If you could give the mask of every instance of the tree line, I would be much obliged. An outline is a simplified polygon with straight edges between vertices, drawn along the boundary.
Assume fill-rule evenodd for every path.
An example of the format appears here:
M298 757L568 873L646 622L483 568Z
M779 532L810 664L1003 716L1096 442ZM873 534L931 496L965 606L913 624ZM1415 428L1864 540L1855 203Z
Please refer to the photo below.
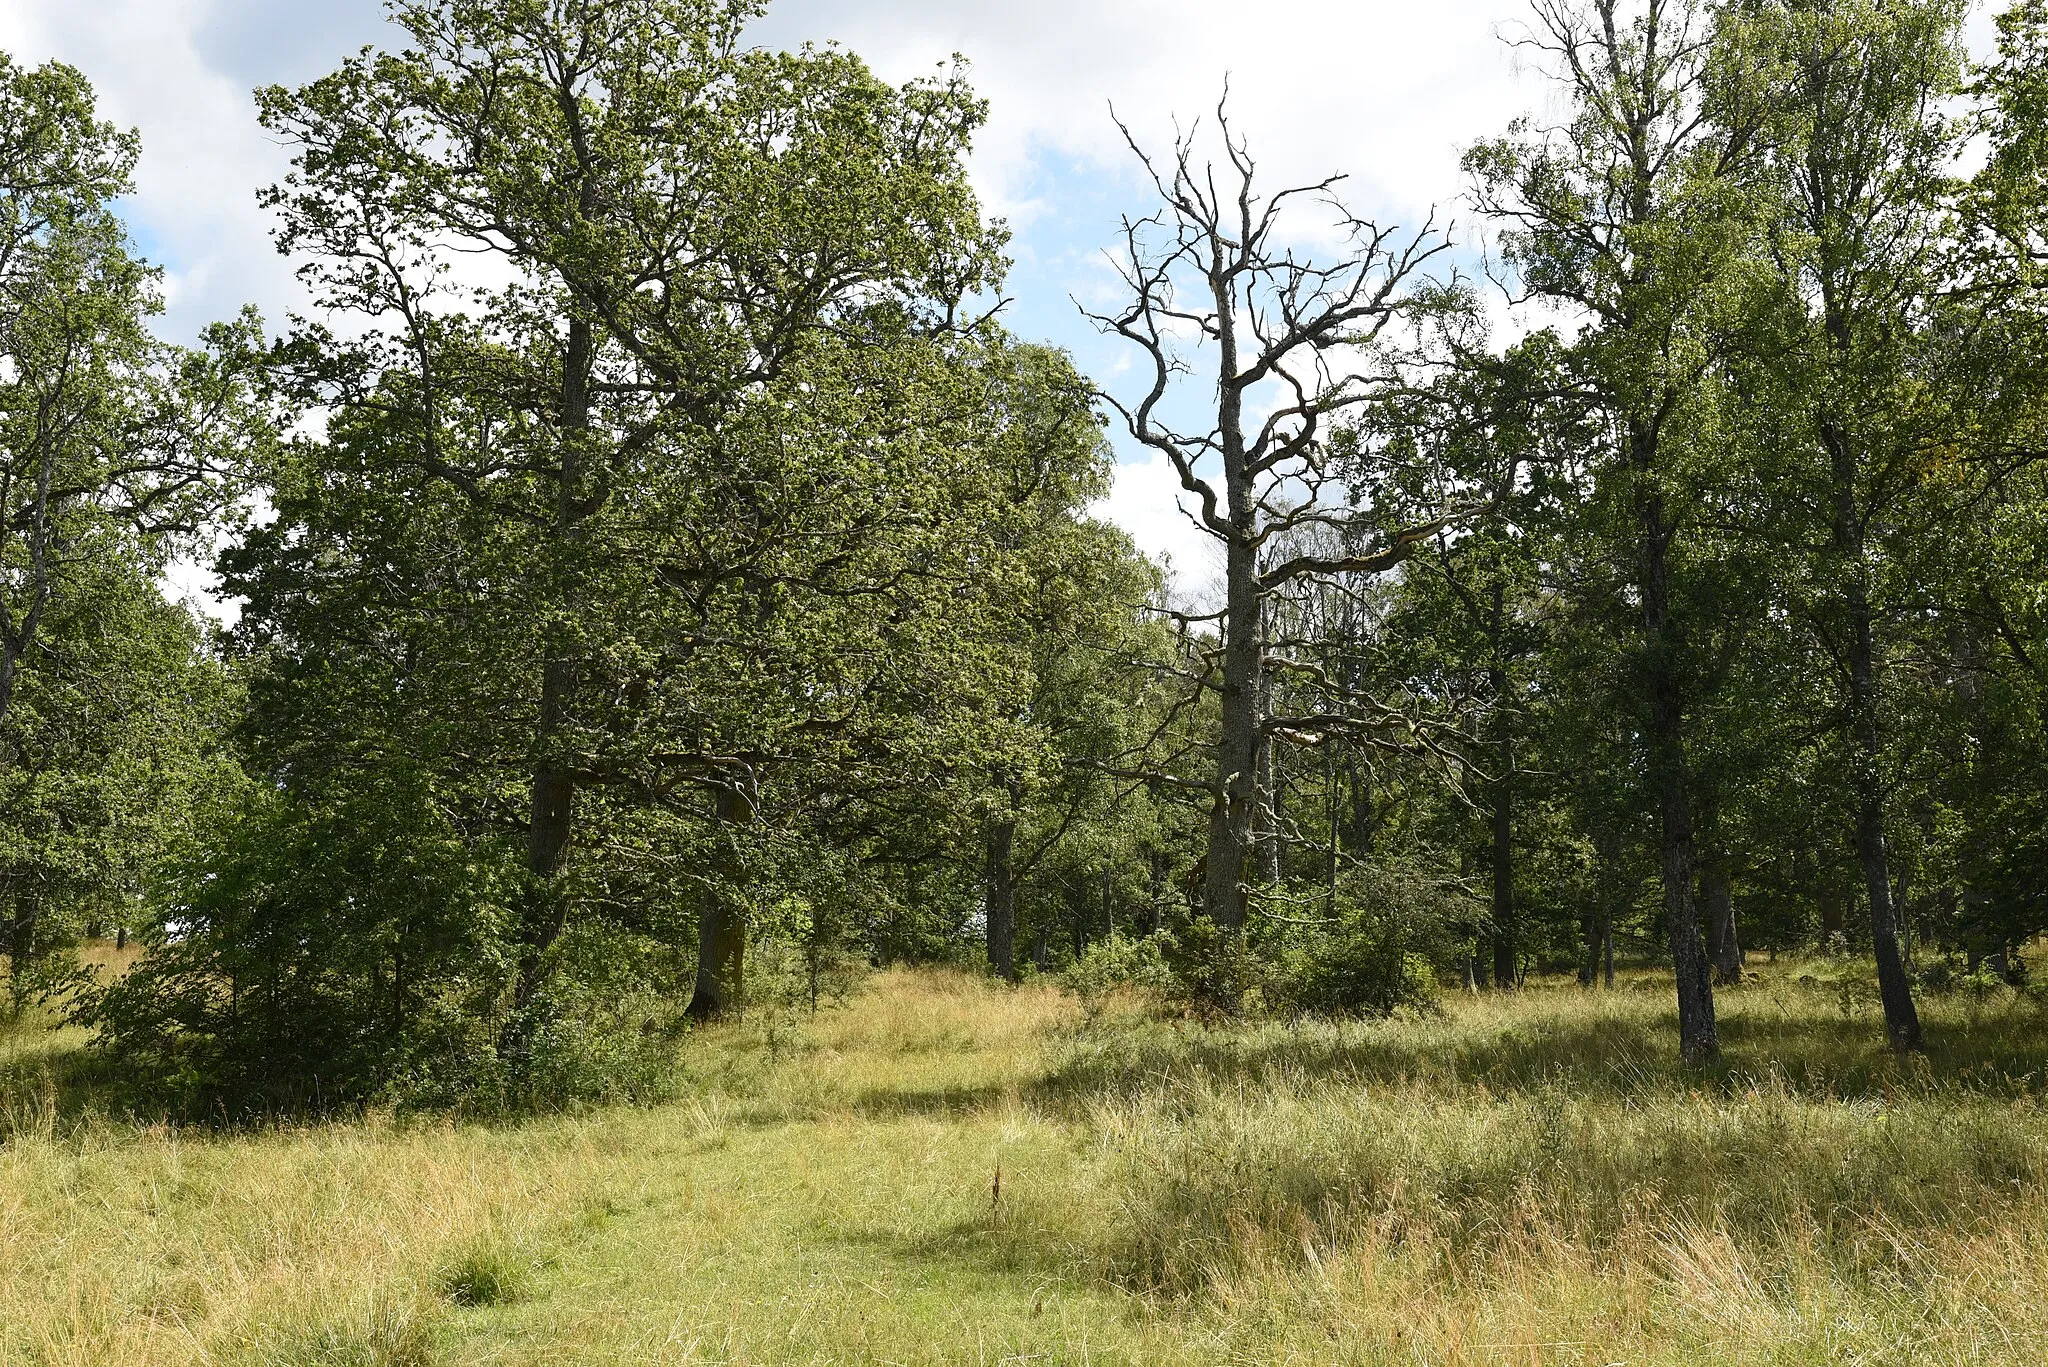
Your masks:
M344 1105L384 1096L468 1105L653 1091L683 1031L752 1004L817 1003L866 963L941 961L1151 983L1205 1012L1376 1013L1561 970L1611 985L1616 954L1674 969L1682 1054L1716 1056L1714 1000L1758 947L1869 956L1892 1045L1922 1046L1914 997L1965 973L2019 978L2048 911L2041 262L2048 251L2048 8L2023 0L1999 15L1997 53L1973 65L1951 0L1540 0L1511 38L1548 82L1546 109L1463 153L1477 235L1384 227L1345 205L1341 177L1273 190L1223 107L1161 149L1125 133L1151 203L1110 246L1125 292L1092 318L1140 364L1107 388L1004 327L1005 230L978 205L964 163L987 112L959 68L893 87L837 46L771 53L748 43L752 0L396 0L397 51L363 50L306 87L258 91L257 114L294 169L260 196L316 307L276 329L249 313L180 348L153 334L162 288L116 213L139 151L69 67L0 65L0 910L14 1004L60 1002L156 1103L205 1110ZM1157 566L1093 512L1113 473L1111 425L1171 469L1218 562L1214 588ZM225 629L161 596L166 565L210 550L240 619ZM79 968L78 944L111 932L143 948L118 976Z

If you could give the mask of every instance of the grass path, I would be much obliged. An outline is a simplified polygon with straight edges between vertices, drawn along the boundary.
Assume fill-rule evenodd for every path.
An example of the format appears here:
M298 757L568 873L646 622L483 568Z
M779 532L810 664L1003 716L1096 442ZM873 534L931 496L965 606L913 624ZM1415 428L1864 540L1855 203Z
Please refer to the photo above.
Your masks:
M1044 987L1005 992L956 975L895 973L846 1011L712 1031L684 1044L692 1098L670 1106L494 1125L371 1121L230 1137L52 1119L37 1099L35 1060L76 1040L17 1036L0 1044L8 1138L0 1146L0 1364L453 1367L466 1364L965 1363L2033 1364L2048 1361L2048 1039L2038 1010L2021 1001L1931 1003L1932 1059L1895 1064L1853 991L1783 980L1724 1000L1731 1064L1705 1078L1671 1068L1662 993L1535 991L1519 1001L1454 1001L1441 1018L1367 1026L1204 1030L1129 1014L1083 1023L1079 1006Z

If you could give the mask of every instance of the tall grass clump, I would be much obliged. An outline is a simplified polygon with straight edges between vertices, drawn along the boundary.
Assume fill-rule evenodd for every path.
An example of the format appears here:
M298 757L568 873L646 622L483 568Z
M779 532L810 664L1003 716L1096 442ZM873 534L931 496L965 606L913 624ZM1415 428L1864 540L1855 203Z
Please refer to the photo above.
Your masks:
M1764 1273L1821 1265L1849 1283L1909 1276L1928 1240L1993 1236L2014 1221L2048 1213L2048 1112L2043 1111L2038 1018L2031 1007L1972 1030L1967 1007L1934 1008L1952 1057L1903 1061L1844 1042L1827 1012L1791 985L1730 996L1731 1039L1764 1049L1735 1048L1717 1073L1678 1070L1662 1002L1626 993L1607 998L1565 991L1455 1004L1441 1017L1368 1025L1240 1025L1218 1030L1140 1021L1072 1043L1043 1093L1090 1128L1106 1160L1119 1231L1099 1243L1107 1272L1125 1284L1186 1294L1273 1259L1298 1264L1363 1241L1422 1257L1448 1283L1484 1277L1534 1244L1571 1246L1596 1260L1635 1258L1643 1242L1725 1235Z
M225 1346L215 1358L227 1367L434 1367L439 1360L432 1317L413 1305L388 1302L374 1302L333 1316L267 1326Z

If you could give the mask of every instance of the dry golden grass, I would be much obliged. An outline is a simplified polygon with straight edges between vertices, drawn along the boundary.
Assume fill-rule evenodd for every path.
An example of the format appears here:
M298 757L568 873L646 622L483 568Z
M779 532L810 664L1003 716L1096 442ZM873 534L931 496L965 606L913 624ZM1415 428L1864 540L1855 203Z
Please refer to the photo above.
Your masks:
M0 1043L12 1130L0 1148L0 1363L452 1367L457 1364L1007 1362L1486 1364L2040 1363L2048 1357L2048 1038L2033 1004L2005 996L1928 1003L1933 1053L1901 1064L1883 1052L1872 1008L1853 986L1778 979L1722 998L1729 1063L1703 1076L1672 1067L1671 1009L1653 976L1613 995L1550 987L1513 999L1453 1000L1439 1017L1365 1025L1207 1027L1151 1017L1131 1002L1092 1021L1049 986L1002 990L961 974L884 973L847 1009L708 1030L682 1045L687 1101L501 1125L367 1121L230 1136L135 1127L66 1112L59 1065L75 1041L17 1032Z

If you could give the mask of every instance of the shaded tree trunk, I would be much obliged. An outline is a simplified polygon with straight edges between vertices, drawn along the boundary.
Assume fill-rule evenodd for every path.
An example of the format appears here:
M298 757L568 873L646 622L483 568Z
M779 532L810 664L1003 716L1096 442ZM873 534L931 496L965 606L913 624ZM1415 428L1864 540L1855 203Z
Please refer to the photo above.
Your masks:
M558 650L544 662L537 729L536 764L531 784L527 861L529 878L526 912L522 920L519 968L513 1017L507 1039L515 1052L523 1051L532 1005L544 980L547 953L565 928L569 909L559 875L572 837L576 786L572 763L558 751L571 720L579 672L575 661ZM563 545L575 540L584 513L581 502L582 444L590 425L589 377L594 357L594 335L588 321L572 320L568 326L560 414L562 453L553 533Z
M987 831L986 874L987 955L990 969L1005 980L1016 981L1015 945L1016 879L1013 858L1016 823L1014 818L1006 816L991 823Z
M1688 1065L1710 1062L1719 1054L1711 976L1694 894L1695 854L1689 775L1684 743L1681 678L1683 635L1670 603L1670 548L1673 531L1661 494L1653 483L1657 438L1637 420L1630 421L1629 444L1636 475L1634 503L1638 521L1639 588L1646 648L1643 664L1647 697L1649 784L1660 814L1661 867L1666 927L1675 970L1681 1056Z
M1166 854L1155 852L1147 856L1150 878L1147 934L1157 936L1164 927L1165 902L1167 897L1169 862Z
M1493 976L1496 986L1504 990L1519 986L1518 960L1519 950L1513 890L1513 742L1503 734L1498 748L1501 771L1492 786L1491 839ZM1504 671L1496 670L1493 677L1497 707L1502 705L1507 685Z
M1325 768L1325 790L1328 832L1327 855L1325 873L1325 915L1334 922L1338 914L1341 862L1343 847L1343 808L1340 772L1333 741L1326 741L1324 746Z
M1711 935L1714 981L1717 986L1738 984L1743 976L1744 958L1740 945L1732 895L1732 880L1725 858L1717 855L1705 860L1701 873L1701 899L1706 905Z
M737 890L747 871L740 847L744 829L756 819L756 805L751 775L745 775L717 794L715 812L719 830L714 886L700 917L700 946L695 988L686 1014L699 1021L719 1018L742 1005L747 927L744 903Z
M1268 891L1277 890L1281 886L1283 849L1281 830L1284 816L1282 787L1276 738L1261 731L1258 742L1260 805L1259 852L1261 884ZM1274 679L1271 669L1261 669L1258 714L1261 723L1273 714Z
M1852 782L1856 797L1855 846L1866 889L1879 986L1890 1044L1899 1051L1921 1049L1922 1032L1899 944L1885 838L1885 797L1878 715L1878 691L1873 615L1867 583L1867 556L1862 515L1857 505L1854 455L1844 434L1829 422L1821 423L1821 437L1829 453L1834 486L1834 536L1844 570Z
M1256 581L1256 556L1246 537L1226 544L1225 635L1221 684L1219 689L1220 731L1203 900L1208 915L1232 934L1242 931L1247 911L1246 885L1259 811L1260 597ZM1231 483L1233 510L1241 500L1247 525L1253 512L1249 477Z
M1834 873L1830 871L1823 874L1817 897L1818 911L1821 930L1824 938L1830 938L1843 932L1845 922L1845 903L1847 898Z

